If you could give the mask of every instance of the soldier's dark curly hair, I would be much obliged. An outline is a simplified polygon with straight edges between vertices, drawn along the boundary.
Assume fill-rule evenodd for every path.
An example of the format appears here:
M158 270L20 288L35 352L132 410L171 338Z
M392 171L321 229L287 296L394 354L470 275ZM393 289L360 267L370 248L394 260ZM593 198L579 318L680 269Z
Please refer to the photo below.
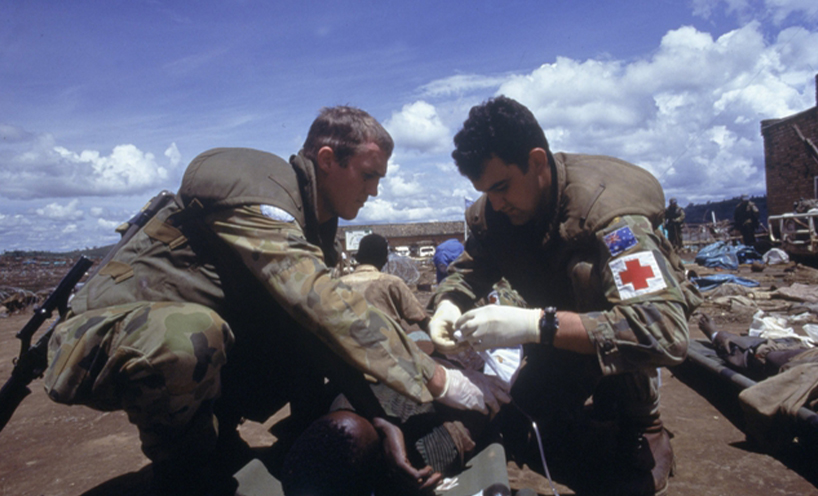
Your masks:
M304 155L315 163L319 149L325 146L332 148L338 161L342 166L346 166L348 161L356 152L359 147L371 142L376 143L387 156L391 156L394 147L394 143L391 137L381 124L365 111L357 108L346 106L322 108L319 115L311 125L303 147Z
M495 155L507 163L517 165L523 173L527 172L529 152L535 148L542 148L550 154L545 134L531 111L519 102L505 96L498 96L488 100L482 104L472 107L462 129L454 137L455 150L451 153L460 173L473 181L479 179L483 172L485 162Z

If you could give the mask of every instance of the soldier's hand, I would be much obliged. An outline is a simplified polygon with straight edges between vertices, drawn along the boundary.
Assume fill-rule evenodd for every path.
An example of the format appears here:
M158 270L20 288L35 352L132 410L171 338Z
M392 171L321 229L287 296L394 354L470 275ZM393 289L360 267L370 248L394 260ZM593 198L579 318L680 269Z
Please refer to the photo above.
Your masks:
M433 316L429 323L429 330L432 341L437 351L446 354L456 353L467 348L467 343L456 341L453 336L455 329L455 323L461 315L459 307L450 301L444 299L439 303Z
M483 392L486 405L489 410L492 419L499 411L503 404L507 404L512 400L509 391L510 385L498 377L486 375L476 370L462 370L462 373L475 385Z
M381 418L374 418L372 423L382 437L382 444L387 462L393 470L396 478L408 487L413 487L417 490L422 491L434 488L442 478L441 474L434 471L430 465L418 470L408 460L403 433L399 427Z
M539 342L539 322L542 310L538 309L525 309L516 307L497 305L489 305L468 311L458 319L455 325L462 335L462 340L469 343L476 351L504 347L511 347L522 344Z
M502 381L496 378L488 377L476 371L443 368L447 376L443 392L434 399L439 402L452 408L463 410L475 410L485 414L491 414L492 416L498 412L502 404L510 402L510 397Z

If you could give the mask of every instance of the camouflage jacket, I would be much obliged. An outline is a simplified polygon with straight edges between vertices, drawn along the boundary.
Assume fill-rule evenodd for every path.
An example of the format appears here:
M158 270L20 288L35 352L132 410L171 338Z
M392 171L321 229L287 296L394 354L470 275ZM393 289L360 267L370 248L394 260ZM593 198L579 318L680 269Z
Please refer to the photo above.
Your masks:
M289 163L270 153L247 149L214 149L200 155L189 164L175 202L163 209L114 256L79 292L70 305L74 313L137 301L177 301L199 303L217 311L234 329L237 346L241 346L243 327L253 327L253 332L275 332L276 325L294 325L317 336L336 354L350 364L416 401L432 401L425 384L434 375L435 363L407 338L400 325L329 274L338 257L335 242L337 219L318 225L316 214L316 188L313 164L302 155L292 156Z
M493 210L485 194L466 211L470 233L464 253L450 265L448 277L440 284L430 304L435 305L442 298L450 299L467 310L503 276L531 306L556 306L559 310L577 311L595 349L603 374L612 374L648 367L677 365L685 358L688 340L687 320L702 300L694 285L686 281L680 260L665 237L658 230L664 215L664 195L658 181L645 170L612 157L566 154L548 155L553 165L552 199L548 217L539 218L524 226L513 226L505 215Z

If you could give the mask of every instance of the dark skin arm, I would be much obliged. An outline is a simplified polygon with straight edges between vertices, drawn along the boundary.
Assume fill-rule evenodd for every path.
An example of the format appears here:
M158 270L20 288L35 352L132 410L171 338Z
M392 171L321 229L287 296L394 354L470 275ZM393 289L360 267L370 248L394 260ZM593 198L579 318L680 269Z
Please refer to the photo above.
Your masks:
M442 474L433 471L432 466L427 466L419 470L412 466L407 456L403 433L399 427L381 418L375 418L372 423L380 435L387 462L391 465L398 479L409 487L413 487L422 492L426 491L430 492L435 488L442 478Z

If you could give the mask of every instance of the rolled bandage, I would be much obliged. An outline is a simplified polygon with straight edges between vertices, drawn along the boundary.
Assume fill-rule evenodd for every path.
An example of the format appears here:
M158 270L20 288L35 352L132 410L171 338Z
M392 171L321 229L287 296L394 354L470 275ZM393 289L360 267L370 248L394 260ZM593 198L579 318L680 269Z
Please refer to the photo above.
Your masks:
M460 330L456 330L453 334L453 336L454 340L458 342L462 341L463 338L462 333Z

